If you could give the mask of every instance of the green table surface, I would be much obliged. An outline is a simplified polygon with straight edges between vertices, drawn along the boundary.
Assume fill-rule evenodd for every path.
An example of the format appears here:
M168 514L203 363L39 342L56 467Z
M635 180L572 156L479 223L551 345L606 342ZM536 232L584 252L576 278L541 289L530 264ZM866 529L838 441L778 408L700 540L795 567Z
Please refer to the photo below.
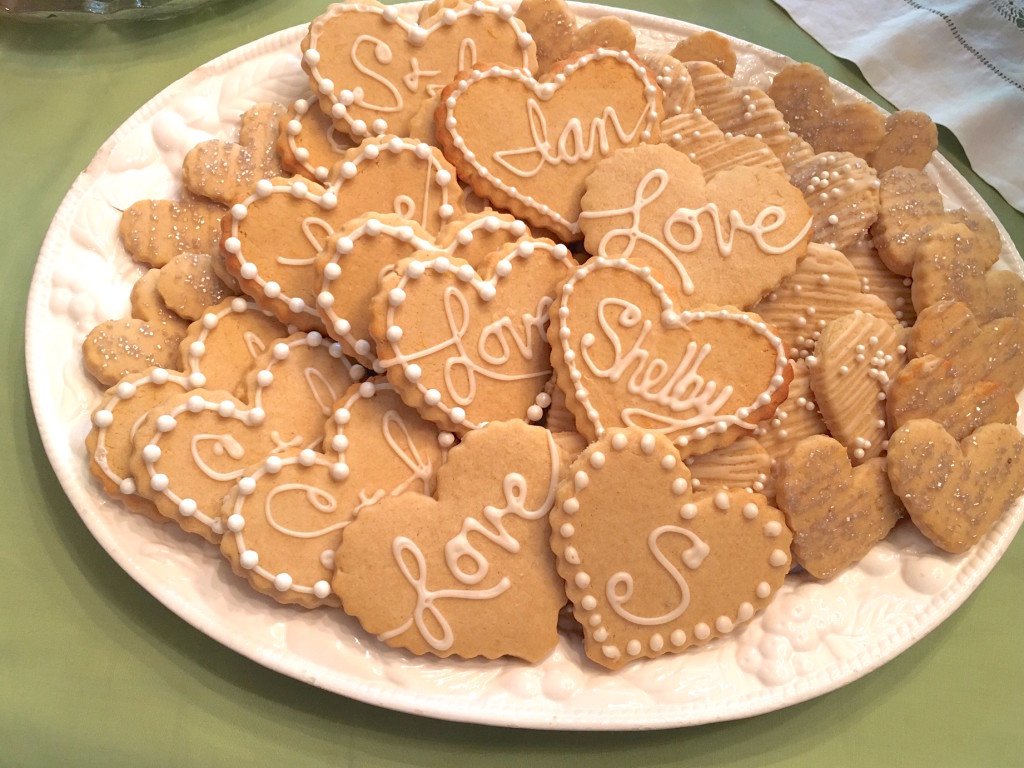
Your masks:
M442 722L375 708L312 687L270 671L217 644L167 610L125 574L92 538L59 486L42 447L30 406L23 347L26 298L38 251L52 216L72 182L108 135L157 92L205 61L263 35L311 19L322 10L324 0L226 0L174 21L101 25L24 24L0 17L0 282L9 299L0 306L0 511L0 766L428 765L449 767L506 764L616 766L681 765L778 766L996 766L1024 764L1020 733L1024 710L1024 538L1019 537L983 584L951 618L892 662L835 692L783 710L740 721L656 732L576 733L526 731ZM881 103L854 66L827 53L771 2L619 0L625 6L707 25L813 63ZM956 139L942 129L940 151L974 184L1024 251L1024 219L973 173Z

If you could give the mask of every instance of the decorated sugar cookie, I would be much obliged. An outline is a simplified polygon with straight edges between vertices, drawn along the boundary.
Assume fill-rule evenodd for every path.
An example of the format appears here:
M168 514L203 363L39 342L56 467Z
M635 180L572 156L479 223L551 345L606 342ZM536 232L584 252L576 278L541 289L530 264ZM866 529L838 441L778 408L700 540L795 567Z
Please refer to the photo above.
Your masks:
M665 144L621 150L599 164L587 179L580 217L587 252L601 259L624 258L635 264L652 268L672 294L680 297L687 307L728 303L746 307L752 305L795 270L806 249L811 231L811 212L784 175L761 168L734 168L720 173L705 185L701 168Z
M890 487L884 458L873 458L853 468L843 445L826 435L817 435L802 440L787 457L779 462L776 478L776 498L793 533L793 560L817 579L828 579L861 559L875 544L883 539L903 515L902 505Z
M567 464L549 431L514 421L494 422L469 434L450 453L437 478L436 499L416 492L388 498L362 511L345 530L335 558L336 573L332 583L345 611L359 620L364 629L389 645L421 654L492 658L512 656L538 663L556 647L558 614L566 598L548 544L548 517Z
M434 96L461 71L469 69L479 61L533 70L536 66L535 45L509 4L494 5L480 2L436 9L425 8L418 23L407 20L396 7L359 3L336 3L313 21L302 44L302 65L310 77L311 88L318 94L322 111L333 119L337 128L356 137L387 134L408 135L409 121L423 100Z
M343 158L344 154L358 143L347 134L337 130L329 116L323 113L314 94L309 93L293 102L282 121L277 144L283 169L294 174L299 174L322 184L327 181L331 167Z
M457 167L460 176L481 196L535 226L547 228L567 242L581 237L578 220L585 179L600 161L618 149L659 140L662 104L662 92L647 68L626 51L600 48L565 60L539 81L521 69L497 66L470 71L444 89L438 115L438 140L447 158Z
M709 306L692 310L676 310L671 296L648 269L623 260L591 259L566 281L551 311L550 339L557 383L566 396L567 407L575 414L578 429L590 441L601 437L609 428L628 427L663 433L686 455L704 453L726 445L752 431L761 420L769 418L786 394L792 371L781 340L759 316L734 309Z
M631 429L609 431L572 462L568 478L560 485L551 517L551 543L576 619L583 628L585 653L594 662L614 670L638 658L654 658L728 635L769 603L789 571L791 535L780 511L768 506L763 496L740 490L693 494L689 473L671 442L662 435Z
M323 326L315 304L315 261L330 236L348 221L369 212L396 213L434 233L464 210L453 167L433 148L421 142L394 137L370 138L344 156L325 186L301 178L260 181L254 193L232 206L230 216L224 218L224 239L222 247L229 272L236 275L243 290L280 319L304 330L321 330Z
M661 129L662 141L682 153L693 162L700 166L707 182L722 172L738 166L763 167L777 173L785 173L783 164L765 143L753 137L741 135L727 135L698 110L667 116L662 122Z
M866 237L879 212L879 183L875 171L863 160L849 153L828 152L811 156L787 166L792 184L804 192L804 197L814 216L813 241L841 250Z
M727 38L712 30L707 30L689 35L679 41L669 54L681 62L703 61L712 63L724 74L730 77L734 77L737 61L736 54Z
M232 289L222 281L213 268L213 255L197 252L185 252L177 255L159 270L156 289L164 304L179 317L192 321L200 318L206 309L215 305L232 295Z
M843 253L854 268L861 281L861 292L872 294L882 299L902 326L911 327L916 319L916 311L912 297L912 278L891 272L881 260L871 238L865 237L846 247Z
M524 418L537 423L551 400L547 391L552 375L546 331L550 308L560 282L572 275L577 266L566 246L546 240L526 240L494 254L479 269L462 260L426 251L427 259L409 258L381 277L379 294L373 300L370 330L377 343L378 362L405 401L443 429L462 434L489 421Z
M133 259L152 266L161 267L178 254L187 251L196 251L213 254L218 252L221 228L221 219L226 212L225 206L184 193L181 200L141 200L131 205L122 215L119 226L119 233L126 250Z
M144 321L166 332L170 336L180 338L184 336L189 322L176 308L172 308L160 293L159 288L160 281L164 278L163 268L150 268L133 285L129 298L131 309L131 317Z
M714 490L720 488L735 490L746 490L752 493L764 494L769 480L772 458L753 436L740 438L730 445L705 454L689 457L684 461L691 474L691 483L694 491Z
M223 391L196 389L171 398L150 410L134 434L131 467L140 494L154 501L159 511L185 529L216 543L223 531L221 502L247 468L268 457L296 449L321 447L325 424L335 402L363 371L345 360L336 344L326 344L318 333L298 334L278 342L256 361L247 378L247 395L244 402Z
M157 367L173 370L180 368L178 348L182 338L177 331L169 330L159 323L151 323L133 318L104 321L91 330L82 343L83 363L86 371L102 384L111 386L130 374L140 373L148 368Z
M282 602L311 607L340 604L329 583L334 574L334 556L344 529L355 517L381 499L407 492L429 493L452 435L443 435L401 402L390 386L378 378L353 385L337 403L326 428L323 450L297 449L267 457L262 463L245 471L225 501L223 513L225 532L220 545L236 573L246 578L254 588Z

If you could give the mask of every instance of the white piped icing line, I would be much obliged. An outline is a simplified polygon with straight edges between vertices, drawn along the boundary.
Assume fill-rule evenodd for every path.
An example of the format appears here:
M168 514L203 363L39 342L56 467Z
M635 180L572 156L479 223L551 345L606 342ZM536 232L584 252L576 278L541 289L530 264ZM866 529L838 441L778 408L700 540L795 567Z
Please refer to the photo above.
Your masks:
M563 164L570 165L609 155L616 148L610 140L613 136L620 147L651 140L653 129L660 124L661 116L657 110L659 88L646 66L624 51L599 48L567 64L552 81L539 81L522 69L495 66L482 70L473 70L452 89L442 104L446 114L444 129L450 136L451 143L476 174L493 186L537 212L542 219L565 228L575 236L580 232L578 221L570 221L542 201L522 192L511 179L527 180L534 177L544 168ZM527 102L527 116L531 130L532 145L495 151L490 158L483 159L476 155L461 132L456 113L459 99L477 83L492 78L505 78L519 82L534 94ZM600 114L589 116L589 123L576 116L558 130L558 136L551 136L542 107L577 72L593 62L610 59L630 67L642 87L645 104L637 117L622 118L611 105L604 107ZM526 165L520 165L518 159L527 157ZM492 171L498 165L502 170Z
M285 124L282 134L292 158L309 176L322 184L327 182L330 172L330 167L313 163L313 159L309 150L302 142L303 134L307 129L302 120L314 110L318 111L316 95L311 92L293 102L292 110L296 116ZM333 124L329 124L324 137L325 144L330 148L336 159L340 159L353 145L352 140L339 134Z
M203 372L204 362L208 357L210 336L216 333L223 319L231 315L239 315L249 312L257 312L269 318L277 318L274 314L264 309L253 301L237 295L215 312L212 307L207 309L197 322L201 323L199 332L182 355L184 366L192 377L202 376L205 383L206 376ZM252 360L266 350L265 341L252 335L242 337ZM294 334L297 330L293 325L286 328L286 335ZM193 386L206 386L198 383Z
M413 259L405 262L397 285L389 291L386 324L390 355L378 361L382 370L400 369L406 381L417 389L427 405L438 410L461 431L479 428L485 423L472 420L466 410L475 402L477 377L506 382L538 381L536 398L525 417L535 422L543 416L543 408L550 403L549 384L553 374L548 362L546 333L552 296L540 293L536 307L529 307L521 317L498 316L482 328L477 339L467 341L470 307L464 295L455 284L446 287L441 296L449 337L424 349L406 349L406 335L398 315L415 283L429 273L454 276L458 284L471 290L485 304L497 296L503 281L517 268L524 268L527 261L547 257L563 265L568 275L577 267L566 246L543 240L524 240L513 246L508 254L495 263L492 277L485 279L464 263L455 263L444 254L428 260ZM447 351L452 352L445 362L443 382L423 382L420 360ZM508 374L501 371L502 366L521 360L544 360L540 369ZM444 390L436 388L443 383Z
M344 122L353 136L379 135L389 131L388 116L400 112L412 113L423 100L435 97L457 73L474 65L478 57L477 43L472 36L462 38L452 56L450 71L423 69L415 52L424 48L435 31L451 27L466 18L469 25L475 20L495 20L500 34L506 27L511 50L519 53L512 65L529 69L534 43L521 21L515 17L513 5L476 2L457 8L447 8L435 15L427 27L406 19L395 8L361 3L335 3L311 23L303 62L320 96L322 108L336 120ZM347 53L353 72L353 82L335 83L320 71L323 57L318 45L327 25L346 13L375 14L397 33L385 41L368 33L357 36ZM366 84L374 83L386 92L387 103L374 104L368 99L364 88L354 79L361 76ZM397 72L398 80L388 79L387 68L401 59L404 53L411 53L407 71ZM499 60L500 55L488 50L483 57L488 61ZM494 32L483 26L481 32L495 40ZM410 46L405 51L392 49L396 43Z
M430 230L431 211L436 200L436 215L445 223L461 212L461 193L451 168L436 149L420 141L393 136L369 138L345 156L350 158L336 165L326 186L322 187L298 178L292 179L261 180L249 197L231 207L229 233L220 247L238 262L237 271L250 296L257 293L285 308L288 315L316 326L320 321L315 303L284 291L274 275L261 272L259 264L246 258L240 231L250 208L273 195L285 195L314 204L327 216L339 206L339 198L346 193L345 184L367 169L372 173L376 168L378 158L410 153L423 163L422 198L418 201L407 194L400 194L393 200L393 212ZM275 256L275 269L297 268L309 272L310 279L301 283L311 283L316 259L326 241L335 231L331 223L321 216L309 216L297 223L310 247L305 255ZM357 204L353 218L364 212Z
M575 390L575 398L585 411L599 438L607 429L582 380L581 366L586 366L590 376L615 382L625 379L628 391L654 406L665 406L664 414L640 408L625 408L617 415L622 424L650 430L650 423L661 424L657 431L667 434L679 448L722 432L733 426L748 430L756 425L745 420L751 413L771 402L775 394L785 383L784 373L789 365L783 342L757 315L726 309L688 310L677 313L664 287L653 278L650 269L633 264L624 259L592 259L577 270L565 283L553 314L558 320L562 356ZM732 393L732 386L721 387L700 375L699 366L711 351L708 343L699 348L693 341L682 353L681 361L675 364L652 357L642 346L647 333L659 322L663 329L685 328L690 322L718 319L739 323L765 339L775 352L775 369L766 388L750 402L729 413L720 413ZM599 367L588 354L596 339L595 333L583 333L579 339L581 355L570 348L574 333L569 305L575 286L593 272L604 269L620 270L644 280L658 301L662 310L658 319L644 318L640 308L628 301L607 297L600 301L598 327L614 350L615 360L610 367ZM620 310L619 321L624 327L640 326L642 330L630 349L626 350L601 310L610 306ZM693 414L685 418L672 415L688 411ZM636 369L626 378L627 370L635 365ZM678 397L675 392L684 392L686 397Z

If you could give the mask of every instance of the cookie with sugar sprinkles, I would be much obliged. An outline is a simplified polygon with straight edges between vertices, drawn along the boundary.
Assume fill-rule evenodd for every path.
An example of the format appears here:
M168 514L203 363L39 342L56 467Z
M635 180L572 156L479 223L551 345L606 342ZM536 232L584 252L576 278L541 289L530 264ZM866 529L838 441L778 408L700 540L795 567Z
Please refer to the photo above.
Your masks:
M174 370L179 368L180 360L178 349L182 337L176 332L168 330L164 326L133 318L105 321L92 328L82 343L83 364L86 371L102 384L112 386L129 374L138 373L152 367L158 367Z
M810 382L818 407L831 435L846 447L855 465L884 453L890 429L886 416L886 393L893 378L907 360L903 329L875 316L856 311L827 322L815 346L814 358L808 358Z
M442 8L418 22L407 19L395 6L335 3L313 21L302 43L302 65L310 78L310 87L319 97L321 110L332 118L337 128L356 137L389 134L408 135L409 121L423 100L434 96L461 71L468 69L477 61L511 66L530 71L536 70L535 44L510 4L493 5L482 2Z
M768 505L763 496L742 490L693 493L689 471L670 441L657 433L631 429L608 431L574 460L567 479L560 484L551 516L551 546L576 618L584 632L584 649L589 659L612 670L636 660L675 653L729 634L769 604L789 570L791 534L780 511Z
M165 331L172 336L182 338L187 330L189 320L168 304L159 291L159 285L163 275L163 268L149 268L134 284L129 296L132 317L146 322Z
M163 267L159 271L156 289L164 304L179 317L192 321L200 318L205 310L234 295L231 287L224 283L213 268L213 255L197 252L186 252L177 255Z
M557 373L556 382L565 395L567 408L574 413L579 431L592 441L612 428L631 427L659 432L668 436L685 456L705 453L732 443L769 417L785 398L792 373L783 342L760 316L726 307L705 306L697 310L676 309L672 296L657 280L650 269L619 259L590 259L564 284L553 306L548 334L552 347L551 362Z
M936 422L926 419L916 419L908 422L895 431L889 444L888 471L893 490L903 502L915 526L941 550L956 554L966 551L988 532L1024 491L1024 437L1014 424L986 424L958 442Z
M127 252L134 260L160 268L180 252L197 251L214 254L218 252L221 233L221 220L227 210L224 206L183 192L180 200L139 200L123 212L119 225L120 238Z
M495 253L478 269L466 261L426 251L424 260L417 256L403 261L381 277L379 291L373 300L370 332L376 341L380 366L405 400L426 418L461 435L490 421L521 418L538 423L551 400L547 390L553 375L546 333L549 311L559 284L578 267L567 247L542 239L523 241Z
M464 212L461 190L456 180L454 168L432 146L410 139L388 136L369 139L347 153L341 163L335 165L325 187L301 177L258 182L255 192L231 207L230 216L225 216L222 248L228 270L237 277L241 288L285 323L292 323L304 330L324 330L316 305L316 259L328 238L350 220L371 211L398 214L417 223L433 233Z
M286 114L282 116L277 145L283 169L294 174L300 174L321 184L327 181L331 167L342 158L344 154L358 143L347 134L337 130L329 116L322 112L315 94L309 92L292 103Z
M791 183L803 192L805 200L813 213L814 221L813 241L841 250L866 236L879 214L879 184L876 172L862 159L849 153L825 152L799 161L787 167Z
M379 379L355 384L338 400L325 428L325 441L321 451L294 449L271 457L246 471L226 497L223 512L225 531L220 547L237 574L245 578L257 590L281 602L311 608L341 604L329 584L334 574L334 555L345 529L356 516L382 499L406 492L429 493L452 436L439 434L436 429L403 404L388 384Z
M190 149L183 160L182 179L185 189L196 195L226 205L246 195L258 181L279 176L282 170L276 147L281 119L285 112L285 106L269 102L253 105L242 115L238 142L226 142L215 139L201 142Z
M779 462L776 479L776 499L793 534L793 559L816 579L828 579L857 562L896 525L903 513L903 506L891 488L886 472L886 460L875 457L855 467L851 465L844 446L827 435L810 436L797 444L789 455Z
M813 355L815 343L828 322L857 309L884 319L894 325L899 323L884 301L875 295L863 293L860 278L850 263L841 252L823 245L810 243L805 258L797 265L797 270L756 305L752 309L774 327L785 344L789 358L800 359Z

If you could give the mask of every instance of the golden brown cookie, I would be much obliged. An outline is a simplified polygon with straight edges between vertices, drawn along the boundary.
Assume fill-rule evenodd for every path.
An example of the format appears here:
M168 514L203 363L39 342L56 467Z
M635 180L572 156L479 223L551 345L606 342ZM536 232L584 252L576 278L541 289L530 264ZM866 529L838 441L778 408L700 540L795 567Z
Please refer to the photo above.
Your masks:
M109 386L113 385L130 374L137 374L155 366L175 371L181 366L178 348L181 338L177 333L168 331L164 327L133 318L104 321L91 330L82 343L83 363L86 371L102 384Z
M213 257L208 254L197 252L186 252L177 255L159 270L159 276L156 288L163 303L177 315L190 321L199 319L207 308L216 305L232 295L231 288L222 281L213 269Z
M884 458L873 458L856 467L851 466L845 446L825 435L816 435L801 441L777 467L776 488L777 502L793 532L793 559L816 579L828 579L863 558L874 545L885 537L902 516L902 505L890 486Z
M938 132L935 124L926 113L908 110L900 110L886 117L885 126L885 136L874 150L867 155L868 162L880 173L899 166L916 169L923 169L931 159L938 145Z
M332 583L345 611L359 620L364 629L389 645L426 655L496 658L510 655L536 663L548 655L558 642L557 622L565 596L548 543L548 517L555 498L555 491L567 464L549 431L516 422L493 422L469 435L449 452L447 461L438 474L436 498L416 493L385 499L362 512L346 529L335 558L337 570Z
M792 187L784 175L762 168L737 167L720 173L705 185L702 169L665 144L653 144L619 151L599 164L587 179L580 220L588 253L602 259L624 258L637 265L650 267L672 296L678 296L690 308L714 303L750 307L791 273L804 255L811 230L811 215L798 190Z
M239 139L237 143L213 139L197 144L185 156L182 168L182 178L185 188L193 194L227 206L248 194L258 181L279 176L282 170L276 148L281 118L285 115L285 107L275 103L258 103L242 114Z
M654 658L728 635L766 606L780 587L789 569L791 536L780 511L768 506L763 496L740 490L693 494L689 473L669 439L656 433L631 429L610 431L573 461L569 478L560 485L551 517L551 544L577 621L583 627L585 652L592 661L614 670L638 658Z
M537 64L534 74L541 75L549 71L559 62L570 57L574 53L597 47L633 52L636 42L634 32L627 21L612 15L602 16L581 26L565 0L522 0L516 12L516 17L521 20L536 44Z
M336 3L315 19L302 43L302 64L310 79L310 87L319 97L321 110L332 117L337 128L356 137L389 134L408 136L409 121L423 100L434 96L461 71L470 68L476 61L513 66L532 72L536 67L535 44L509 5L464 4L454 7L437 7L418 23L404 18L396 7L353 3Z
M381 499L407 492L430 493L444 453L437 430L402 403L390 386L380 379L353 385L337 403L326 429L323 451L295 449L268 457L262 464L249 468L226 498L223 511L225 532L220 547L237 574L247 579L255 589L279 601L309 608L341 604L331 588L335 555L345 529L355 517Z
M702 32L692 34L680 40L671 51L670 55L683 62L696 61L705 61L713 64L726 75L730 77L734 77L737 62L737 58L731 44L727 38L712 30L706 30Z
M735 490L746 490L752 493L764 494L771 470L772 458L753 436L740 438L730 445L702 455L688 457L685 462L691 474L691 484L695 492L710 491L721 488Z
M292 103L286 114L282 116L277 145L283 170L293 174L300 174L320 183L326 183L332 166L342 159L343 155L357 144L349 135L337 130L331 118L323 113L314 94L310 93Z
M407 403L444 429L462 434L493 420L524 418L537 423L543 416L543 408L551 403L546 390L552 376L547 339L548 312L560 282L572 274L577 265L566 247L547 240L525 241L493 254L478 270L463 260L426 251L424 260L414 257L401 262L381 277L380 290L372 304L371 333L376 340L380 366Z
M136 260L155 267L161 267L179 253L189 251L216 253L219 247L222 217L227 212L224 206L185 193L180 200L139 200L123 212L119 227L121 239L129 255Z
M894 273L882 262L872 240L868 237L857 240L842 251L861 279L862 291L879 297L885 302L901 325L908 327L913 325L917 315L912 298L912 278Z
M438 114L438 140L447 158L455 165L462 180L497 207L508 210L531 225L548 228L564 241L580 239L578 218L585 180L599 162L619 148L658 141L662 107L662 93L648 69L628 52L600 48L588 53L575 55L538 80L518 69L498 66L470 71L444 89Z
M815 155L787 166L791 182L802 191L814 218L813 241L842 250L866 236L878 216L879 206L879 183L875 172L864 160L849 153L826 152Z
M144 321L167 332L171 336L181 339L187 331L189 320L169 305L160 294L159 285L163 275L163 268L150 268L133 285L129 298L131 309L131 317Z
M608 429L628 426L667 434L686 457L725 446L751 431L785 399L792 372L781 340L759 316L726 307L676 311L672 297L648 270L623 260L591 259L567 280L553 306L548 334L552 347L551 360L568 407L576 416L577 428L589 441L601 437Z
M906 349L900 332L889 321L858 311L827 322L816 343L814 357L808 359L810 382L818 407L831 435L847 448L851 460L855 465L882 454L885 450L889 430L886 418L885 396L890 382L906 361Z
M785 173L783 164L765 143L752 137L740 135L727 136L698 110L667 117L661 124L661 141L677 150L701 167L707 182L719 173L737 166L762 167L780 174Z
M965 552L986 534L1024 490L1024 438L1014 424L987 424L958 442L937 423L929 420L911 420L896 431L890 440L888 467L893 489L902 500L911 518L920 531L942 550L953 553Z

